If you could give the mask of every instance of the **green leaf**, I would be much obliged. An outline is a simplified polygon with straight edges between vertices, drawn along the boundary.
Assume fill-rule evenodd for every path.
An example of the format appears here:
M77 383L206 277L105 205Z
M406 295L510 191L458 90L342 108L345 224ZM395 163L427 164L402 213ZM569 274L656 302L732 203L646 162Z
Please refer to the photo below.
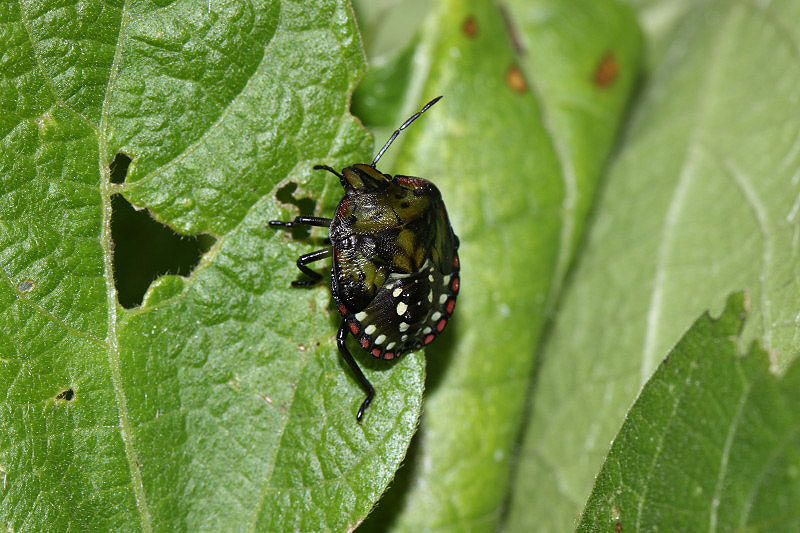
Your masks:
M655 68L636 107L598 204L588 238L543 353L511 505L509 528L516 531L535 529L563 531L573 528L609 447L637 393L696 317L706 309L720 311L729 293L746 288L752 299L752 315L742 336L746 341L761 337L775 369L786 369L798 350L797 216L800 110L796 87L800 79L800 63L797 59L798 27L783 22L800 18L800 4L785 3L765 5L736 2L704 2L685 12L668 38L668 46L647 61Z
M299 242L266 226L268 221L298 215L294 205L277 203L275 193L294 182L296 199L311 198L317 215L328 215L342 193L335 179L310 167L317 162L340 167L369 159L370 139L348 112L348 100L365 64L349 6L345 1L308 2L84 3L77 5L46 1L5 4L0 10L0 92L0 277L0 525L13 530L340 530L356 526L375 503L404 456L419 415L424 369L422 354L413 354L392 365L378 365L357 354L379 394L361 426L354 419L364 394L338 356L334 339L338 323L327 287L292 289L295 257L319 247L321 235ZM208 234L216 240L191 275L161 277L150 289L141 307L126 309L117 304L111 236L112 197L118 193L182 234ZM111 183L109 166L119 151L133 158L124 184Z
M800 495L800 434L800 364L796 360L781 378L770 371L768 354L755 343L741 356L739 334L744 322L746 301L741 293L731 297L720 319L702 316L681 339L648 382L626 418L597 479L578 530L587 531L656 530L696 531L703 530L739 531L748 530L790 531L800 528L800 510L796 504Z
M439 93L445 97L393 145L391 158L381 161L384 172L413 174L433 180L441 190L461 243L462 287L454 320L443 338L427 349L428 373L422 428L407 464L363 530L495 529L502 523L501 510L509 488L515 442L522 423L530 374L548 306L574 249L592 193L610 146L636 71L639 35L630 12L611 3L597 8L593 2L555 2L511 3L503 10L488 2L442 1L422 25L412 54L400 47L398 58L365 77L373 90L398 91L397 86L405 89L405 99L392 123L399 124L423 102ZM596 71L609 55L618 68L607 83L595 83ZM563 53L569 66L550 66L551 57ZM371 95L361 87L356 94L356 107ZM367 114L381 126L391 123L384 115ZM405 62L413 70L405 74L398 66ZM577 33L583 37L579 44L573 43Z

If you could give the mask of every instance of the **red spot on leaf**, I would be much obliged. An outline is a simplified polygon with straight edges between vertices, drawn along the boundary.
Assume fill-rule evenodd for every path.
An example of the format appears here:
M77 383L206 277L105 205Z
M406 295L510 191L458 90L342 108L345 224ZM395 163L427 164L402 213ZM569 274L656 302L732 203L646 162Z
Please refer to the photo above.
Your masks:
M462 31L467 37L472 38L477 34L478 29L476 19L472 16L468 16L464 21L462 25Z
M611 86L618 76L620 67L613 53L611 52L607 52L600 61L594 73L593 78L594 84L599 87L604 88Z
M518 93L524 93L527 89L527 83L522 72L521 71L518 66L514 65L506 72L506 82L511 89Z

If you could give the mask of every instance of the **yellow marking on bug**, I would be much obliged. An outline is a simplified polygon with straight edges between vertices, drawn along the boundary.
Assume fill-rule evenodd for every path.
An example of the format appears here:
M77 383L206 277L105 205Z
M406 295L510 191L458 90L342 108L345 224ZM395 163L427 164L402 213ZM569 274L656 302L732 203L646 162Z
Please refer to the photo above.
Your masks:
M410 255L413 251L415 246L415 237L414 233L410 230L404 228L398 235L396 239L398 246L402 248L406 253Z
M410 272L413 271L411 262L407 256L403 254L395 254L393 258L393 262L397 267L405 270Z

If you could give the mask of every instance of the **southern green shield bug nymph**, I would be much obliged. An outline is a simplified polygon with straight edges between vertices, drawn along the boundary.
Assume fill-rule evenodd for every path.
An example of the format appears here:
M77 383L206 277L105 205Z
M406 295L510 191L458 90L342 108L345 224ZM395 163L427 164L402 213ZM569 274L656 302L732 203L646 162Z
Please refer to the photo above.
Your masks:
M338 177L345 192L332 219L300 215L290 222L270 221L270 226L288 228L298 225L329 227L330 247L300 256L296 266L310 278L291 282L296 287L313 286L322 279L321 275L308 267L309 263L332 256L331 283L332 296L342 317L337 336L338 350L367 394L356 416L358 423L375 395L374 390L346 346L347 335L351 335L375 358L393 359L430 343L442 332L453 313L460 283L458 253L459 240L452 230L440 192L432 182L416 177L384 174L376 169L377 162L400 133L441 98L437 96L395 130L370 164L355 164L343 169L341 175L329 166L318 165L313 168L328 171Z

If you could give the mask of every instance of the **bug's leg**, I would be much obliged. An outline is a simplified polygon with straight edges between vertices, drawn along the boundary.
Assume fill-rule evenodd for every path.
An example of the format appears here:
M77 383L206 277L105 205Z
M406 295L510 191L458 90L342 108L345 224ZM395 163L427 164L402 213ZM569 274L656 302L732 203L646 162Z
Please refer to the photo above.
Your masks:
M374 388L364 375L357 363L346 347L345 342L349 331L346 320L342 319L337 336L337 344L340 353L353 372L362 388L367 394L366 398L362 403L358 411L356 418L358 423L361 423L362 418L365 411L373 399L375 394Z
M297 216L291 221L286 222L275 220L269 221L269 225L272 227L292 228L296 225L302 225L322 227L329 227L332 221L331 219L321 217L301 216Z
M298 258L296 263L298 268L311 279L309 280L298 280L292 281L292 286L299 287L307 287L312 286L319 282L322 278L322 275L306 266L309 263L328 257L332 256L332 248L328 248L302 255Z

